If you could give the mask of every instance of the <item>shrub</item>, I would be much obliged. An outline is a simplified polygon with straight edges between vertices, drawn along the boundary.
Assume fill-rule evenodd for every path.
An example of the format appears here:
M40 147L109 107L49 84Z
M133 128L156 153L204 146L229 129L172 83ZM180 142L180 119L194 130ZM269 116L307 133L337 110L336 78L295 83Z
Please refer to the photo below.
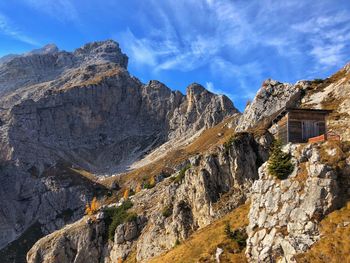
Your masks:
M89 202L86 206L85 212L87 215L91 215L95 214L98 210L100 206L99 202L97 201L96 197L94 197L89 205Z
M282 150L282 145L280 141L276 140L273 144L271 150L270 157L268 161L268 170L270 174L282 180L282 179L286 179L294 169L294 165L291 161L291 155L288 153L284 153Z
M235 229L237 230L232 231L229 222L226 222L224 231L227 238L234 240L238 244L241 249L245 247L246 245L247 234L246 233L244 228L240 229Z
M135 212L130 212L132 213L128 213L127 218L126 216L125 222L129 222L136 221L138 216Z
M124 200L127 200L129 197L130 190L128 189L127 188L124 192L123 196Z
M174 246L176 247L176 246L180 245L180 243L179 239L176 239Z
M155 187L156 184L155 179L153 176L149 179L149 181L144 183L144 188L146 189L150 189L154 187Z
M166 218L172 215L173 210L173 206L172 205L168 205L164 207L162 211L162 216L164 216Z
M105 222L108 227L107 226L108 232L108 238L113 241L114 239L115 229L116 231L117 226L125 222L129 222L137 219L137 214L127 212L127 210L131 208L133 205L131 201L127 200L122 203L122 205L118 207L114 207L106 208L104 211L106 215L105 218Z
M176 183L182 182L182 181L185 176L186 171L191 168L191 165L189 164L187 165L181 169L176 177L174 177L173 181Z
M231 146L235 143L237 143L243 140L243 138L249 133L245 132L238 132L233 135L223 144L225 151L226 155L228 153Z

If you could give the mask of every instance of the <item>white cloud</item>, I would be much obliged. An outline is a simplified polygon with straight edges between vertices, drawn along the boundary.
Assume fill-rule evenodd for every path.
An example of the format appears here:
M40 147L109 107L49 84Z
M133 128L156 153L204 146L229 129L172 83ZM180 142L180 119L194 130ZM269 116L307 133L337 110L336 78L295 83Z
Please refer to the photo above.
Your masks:
M40 44L34 39L28 36L16 27L7 17L0 13L0 33L2 33L13 38L25 43L35 46L40 46Z
M73 3L69 0L22 0L24 3L41 12L45 13L58 20L65 22L74 21L72 22L80 23L79 20L78 12Z
M315 17L313 17L304 22L292 25L293 29L308 35L307 42L311 47L308 53L313 56L318 63L315 68L325 67L338 66L346 59L345 54L346 49L350 40L350 13L343 11L330 15Z
M205 86L207 90L215 94L224 95L228 97L232 100L235 100L233 99L238 97L232 93L225 91L221 89L215 87L213 83L211 81L207 81L209 82L206 82Z
M321 64L326 65L333 66L337 66L339 63L339 61L342 61L343 57L342 49L343 50L345 46L344 44L332 44L330 45L318 45L313 47L311 51L311 54L315 56L315 57Z
M230 94L230 97L251 98L258 87L252 85L252 81L267 76L262 74L262 65L273 63L272 69L268 69L270 74L277 72L284 76L295 78L303 78L318 69L328 70L335 66L340 67L347 59L345 55L350 46L350 14L333 7L331 1L311 2L304 2L297 0L290 0L278 2L271 0L233 1L217 0L181 0L177 1L149 1L147 10L143 10L141 29L124 31L121 43L124 50L129 54L133 64L141 66L148 66L156 72L170 70L189 72L203 66L209 67L215 77L240 84L235 89L241 89L237 94ZM281 63L284 69L279 69ZM275 78L273 74L269 77Z

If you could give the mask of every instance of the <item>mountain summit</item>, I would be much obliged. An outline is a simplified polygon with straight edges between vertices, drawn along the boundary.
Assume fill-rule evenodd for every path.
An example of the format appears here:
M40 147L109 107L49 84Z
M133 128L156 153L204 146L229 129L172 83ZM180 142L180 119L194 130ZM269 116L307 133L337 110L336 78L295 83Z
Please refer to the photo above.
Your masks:
M75 175L68 176L76 167L100 175L113 175L125 172L157 147L166 144L171 145L181 139L183 143L196 134L219 123L226 117L238 112L228 98L210 93L198 84L189 86L187 95L174 91L157 81L151 81L147 84L141 83L137 78L130 76L127 70L128 58L121 50L115 41L106 41L89 43L71 52L61 51L52 44L25 54L8 57L0 64L0 139L1 181L3 186L0 191L3 203L0 217L1 227L7 234L0 239L0 248L5 246L22 235L34 222L38 222L42 233L49 233L82 215L85 202L90 199L97 189L105 189L105 186L94 187L95 183ZM72 211L63 220L62 215L67 211Z

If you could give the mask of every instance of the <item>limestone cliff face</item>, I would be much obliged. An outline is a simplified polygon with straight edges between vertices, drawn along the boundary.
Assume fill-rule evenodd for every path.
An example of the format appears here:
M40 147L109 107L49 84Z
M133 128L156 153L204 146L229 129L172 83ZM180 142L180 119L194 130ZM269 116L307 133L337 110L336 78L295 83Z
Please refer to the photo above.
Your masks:
M133 223L124 223L116 228L114 242L109 241L103 244L97 241L102 237L97 235L92 243L88 241L86 233L97 226L103 224L102 219L96 221L89 226L86 219L69 226L42 239L34 246L28 254L28 262L50 262L61 262L52 256L56 253L65 255L60 258L66 258L67 262L76 262L78 258L84 262L96 262L104 256L103 262L117 262L118 258L126 258L132 249L136 250L136 257L138 261L143 262L172 248L177 241L185 240L194 231L207 225L216 219L222 216L247 200L250 187L257 178L257 166L267 158L267 146L271 143L271 139L268 135L255 139L251 134L243 134L233 141L231 145L225 148L221 147L213 152L193 157L182 165L188 167L182 180L174 180L180 172L174 174L151 189L142 191L131 198L134 205L132 209L138 214L138 219ZM101 251L96 257L91 257L87 253L84 258L80 258L86 250L86 246L93 246L92 251ZM66 241L58 242L58 237L61 241L63 235L69 237ZM166 217L163 212L166 207L170 211ZM88 228L82 232L79 227ZM81 240L76 242L72 244L72 240ZM70 254L65 251L76 251ZM97 218L104 218L99 214Z
M246 108L240 119L236 128L236 131L243 131L249 128L253 127L260 121L271 116L287 105L292 106L298 103L301 93L301 89L300 85L294 85L287 83L283 83L273 80L269 79L264 81L261 88L258 91L254 99Z
M124 171L134 162L151 150L171 139L175 141L181 137L190 136L201 129L213 126L227 116L237 112L231 101L224 97L207 92L199 85L191 85L187 96L177 91L173 91L157 80L144 84L127 72L128 59L115 41L92 42L72 52L59 51L56 47L51 45L24 55L8 58L0 63L0 161L1 167L0 180L4 186L0 190L4 209L0 211L0 220L3 231L9 233L0 238L0 249L21 235L28 227L36 222L41 222L44 234L48 233L81 216L84 204L94 193L91 189L91 184L81 180L74 180L67 175L72 172L71 167L80 167L100 175L110 175ZM66 210L72 211L70 219L64 222L57 219ZM193 99L192 107L188 107L189 101ZM68 172L60 170L63 166Z
M295 145L288 148L294 157L295 170L287 179L279 181L268 174L266 162L259 170L259 180L255 181L252 188L251 207L249 215L249 225L247 229L248 235L246 255L250 262L296 262L294 256L309 249L312 244L318 240L320 236L318 224L324 216L342 205L342 200L347 200L349 181L344 181L342 173L347 173L348 167L341 172L328 164L320 156L320 152L326 151L327 159L340 155L338 146L325 144L321 146L313 145Z

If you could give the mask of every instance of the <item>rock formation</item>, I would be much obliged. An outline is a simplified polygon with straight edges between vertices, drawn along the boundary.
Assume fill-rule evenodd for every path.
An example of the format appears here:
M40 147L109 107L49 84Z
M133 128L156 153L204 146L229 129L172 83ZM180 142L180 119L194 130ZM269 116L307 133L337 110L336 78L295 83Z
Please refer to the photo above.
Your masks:
M97 190L108 191L104 187L83 178L75 172L73 168L82 168L98 175L110 175L125 171L136 161L158 146L168 141L191 136L198 131L215 125L231 114L238 112L227 97L210 93L198 84L193 84L188 87L186 95L173 91L157 80L144 84L127 72L128 57L121 52L117 43L110 40L87 44L73 52L60 51L53 44L26 54L7 58L0 63L0 161L1 167L0 180L3 186L0 190L2 205L0 212L1 232L7 234L0 237L0 249L19 237L24 231L37 222L41 223L42 233L47 234L80 217L83 213L84 205ZM63 221L61 214L69 214Z
M135 204L132 209L145 219L123 224L116 228L114 242L106 242L103 249L100 243L94 243L93 251L100 251L100 254L92 259L87 253L82 262L96 262L104 256L104 262L116 262L118 258L126 258L132 249L136 250L136 257L138 261L143 262L174 247L176 242L184 240L194 231L209 224L214 220L221 217L247 200L250 187L257 178L257 169L259 164L267 158L267 146L272 142L268 134L255 140L251 134L242 134L235 138L229 146L219 148L214 152L194 157L184 163L182 167L188 167L187 171L182 169L149 190L144 190L129 199ZM65 253L63 258L67 258L67 262L74 262L81 256L80 245L74 244L68 239L59 243L59 252L55 251L52 246L46 246L54 241L57 236L68 236L75 240L80 240L81 244L88 243L86 234L81 232L80 227L92 229L103 223L96 221L90 227L88 222L81 220L73 225L67 227L40 240L30 251L27 258L29 263L35 262L40 257L40 262L51 263L60 261L51 256L57 253ZM79 250L72 254L64 252L72 250ZM224 195L228 196L224 202L220 197ZM169 209L168 214L164 214L164 209ZM178 180L180 173L184 173L182 178ZM96 237L97 241L102 237ZM143 222L147 222L145 226Z
M249 217L247 248L246 254L250 262L273 262L280 260L279 262L295 262L294 257L296 254L306 251L320 236L318 229L318 224L323 217L331 211L340 206L340 186L341 181L335 169L321 161L319 150L316 146L309 145L305 147L301 146L290 148L294 158L295 170L286 180L279 181L268 174L266 162L259 170L259 180L255 181L252 190L251 206Z
M2 206L0 210L0 248L15 246L17 241L24 239L21 235L35 228L42 238L32 246L27 255L28 263L95 262L113 263L132 257L139 262L146 262L173 248L190 237L192 233L209 225L244 203L250 207L245 254L249 262L295 262L296 254L307 251L321 236L319 224L327 214L342 206L350 198L350 187L349 124L350 65L346 66L331 77L323 80L299 81L293 85L267 79L241 116L227 97L213 94L195 83L188 86L185 95L178 91L173 91L160 82L154 80L144 84L127 72L128 59L114 40L88 44L72 52L60 51L54 44L22 55L11 55L0 60L0 174ZM340 135L341 141L315 144L295 144L283 147L293 156L294 172L282 181L273 177L268 172L269 147L273 141L271 119L284 107L323 108L333 110L328 119L328 131ZM141 169L147 165L164 165L159 156L169 154L174 148L189 155L170 165L171 172L155 176L155 184L149 184L132 196L115 202L101 205L96 213L82 218L84 206L94 196L107 196L112 194L96 177L110 176L132 169ZM186 146L192 146L193 138L217 142L204 150L186 152ZM81 169L96 174L95 180L81 174ZM217 131L223 128L232 133L231 137ZM18 260L6 255L5 263ZM111 210L120 217L115 222L111 215ZM137 178L132 178L123 187L132 185ZM115 178L130 178L128 173ZM225 255L225 248L219 248L221 252ZM148 175L140 173L139 177Z
M281 83L274 80L269 79L264 81L261 88L258 91L253 101L249 104L247 106L239 121L235 131L243 131L254 126L260 121L271 116L277 112L281 109L286 106L292 106L298 104L298 100L301 94L301 88L299 84L294 85L287 83Z

